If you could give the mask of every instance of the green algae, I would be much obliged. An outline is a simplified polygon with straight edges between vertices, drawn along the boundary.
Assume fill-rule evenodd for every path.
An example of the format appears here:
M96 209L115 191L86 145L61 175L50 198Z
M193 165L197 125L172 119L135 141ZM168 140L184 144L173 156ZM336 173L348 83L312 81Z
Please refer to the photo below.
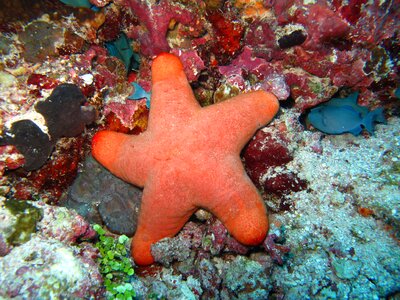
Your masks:
M20 245L30 240L32 234L37 231L36 224L42 219L43 215L42 209L36 207L25 201L11 199L4 202L4 206L16 217L16 221L10 233L6 238L8 243L14 245Z
M323 92L323 87L321 83L322 82L316 81L318 80L311 79L309 83L309 87L310 89L313 93L318 95L319 94Z
M389 169L383 170L379 175L381 179L382 177L385 181L385 184L396 186L398 185L400 174L400 161L394 161L392 165Z
M3 55L7 55L11 52L12 38L10 36L6 36L4 35L0 37L0 54Z
M100 225L96 224L93 227L99 236L99 240L95 245L100 253L100 257L97 259L100 266L100 273L102 274L104 281L104 285L106 289L110 294L107 298L112 299L133 299L135 296L135 292L131 283L130 280L134 272L130 259L127 257L126 244L129 240L128 236L122 235L118 238L114 238L110 236L106 236L106 232Z

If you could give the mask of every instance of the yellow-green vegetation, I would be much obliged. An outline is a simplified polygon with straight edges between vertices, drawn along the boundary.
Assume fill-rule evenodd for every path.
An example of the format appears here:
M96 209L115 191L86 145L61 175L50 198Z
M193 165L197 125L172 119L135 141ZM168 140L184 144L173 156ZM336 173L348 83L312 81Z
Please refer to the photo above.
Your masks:
M399 181L400 173L400 161L395 161L392 166L388 169L383 170L379 175L381 176L379 177L384 179L386 184L391 185L397 186Z
M6 235L7 242L13 245L19 245L24 243L30 240L32 234L36 232L37 228L36 227L37 223L42 219L42 210L34 206L27 201L23 201L11 199L4 202L4 206L16 217L16 221L13 227L12 226L12 231L7 234Z
M99 236L99 240L96 245L100 252L100 256L97 261L100 265L100 271L103 276L105 288L110 294L108 299L127 299L125 300L133 299L135 292L130 281L134 272L130 258L127 257L127 251L125 245L129 239L126 235L122 235L117 238L114 238L110 236L105 236L106 232L101 226L96 224L93 227Z

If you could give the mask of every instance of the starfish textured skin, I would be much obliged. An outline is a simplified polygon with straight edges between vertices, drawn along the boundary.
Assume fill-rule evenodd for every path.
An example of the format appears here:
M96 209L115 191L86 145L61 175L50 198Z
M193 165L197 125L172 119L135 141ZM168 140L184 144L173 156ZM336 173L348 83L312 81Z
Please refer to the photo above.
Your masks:
M132 241L131 252L137 265L147 265L154 262L151 252L151 245L162 238L171 237L178 233L193 213L199 208L204 208L221 220L231 234L240 242L247 245L257 245L263 241L268 231L268 223L265 205L258 191L247 175L240 158L240 151L254 134L256 130L270 121L278 111L279 104L275 96L263 91L258 91L242 94L217 104L202 108L196 100L185 74L179 58L171 54L163 53L156 57L152 65L152 85L151 106L147 130L139 135L130 135L109 131L99 131L94 137L92 143L92 153L95 158L115 175L130 183L144 188L137 229Z

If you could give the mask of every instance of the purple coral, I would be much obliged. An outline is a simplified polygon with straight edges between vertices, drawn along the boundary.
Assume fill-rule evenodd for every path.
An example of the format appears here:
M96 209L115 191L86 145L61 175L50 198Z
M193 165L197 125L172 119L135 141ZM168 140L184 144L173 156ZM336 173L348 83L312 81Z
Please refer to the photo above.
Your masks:
M286 83L285 79L278 65L274 65L262 58L253 57L252 49L245 46L243 52L227 66L220 66L218 69L220 73L226 77L227 82L244 90L249 88L244 77L249 75L253 75L260 81L251 88L254 89L262 89L273 93L278 99L283 100L288 99L290 92L289 87Z
M265 249L269 254L273 260L275 262L279 265L283 265L284 261L284 256L288 254L290 251L290 247L280 244L280 238L277 234L273 233L274 234L269 234L266 238L263 243L263 246Z

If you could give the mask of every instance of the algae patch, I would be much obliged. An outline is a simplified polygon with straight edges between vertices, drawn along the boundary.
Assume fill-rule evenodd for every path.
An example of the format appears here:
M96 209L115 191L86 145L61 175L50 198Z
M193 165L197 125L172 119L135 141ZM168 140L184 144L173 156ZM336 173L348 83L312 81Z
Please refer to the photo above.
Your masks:
M15 200L5 200L4 205L16 219L14 225L9 233L6 238L8 243L14 245L19 245L24 243L30 240L32 233L35 233L37 230L36 224L42 219L43 215L42 209L36 207L26 201Z

